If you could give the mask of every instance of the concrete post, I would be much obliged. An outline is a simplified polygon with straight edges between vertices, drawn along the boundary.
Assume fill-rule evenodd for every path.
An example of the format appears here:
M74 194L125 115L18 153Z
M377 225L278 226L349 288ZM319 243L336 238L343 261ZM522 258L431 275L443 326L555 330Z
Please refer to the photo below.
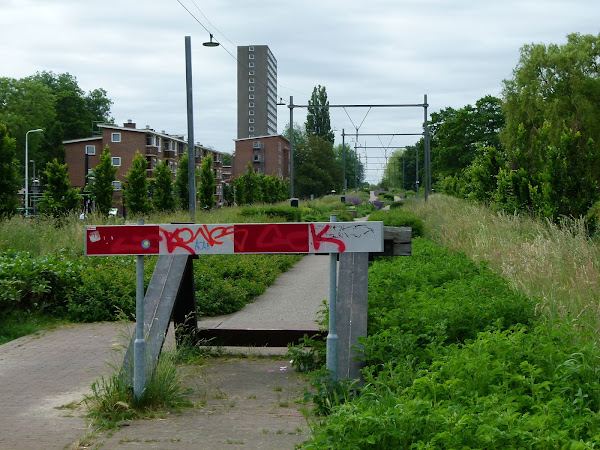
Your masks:
M340 253L339 281L337 317L338 347L338 375L339 379L349 378L354 379L360 379L360 370L365 364L354 359L359 356L363 353L352 348L358 345L358 336L367 336L368 284L368 253Z

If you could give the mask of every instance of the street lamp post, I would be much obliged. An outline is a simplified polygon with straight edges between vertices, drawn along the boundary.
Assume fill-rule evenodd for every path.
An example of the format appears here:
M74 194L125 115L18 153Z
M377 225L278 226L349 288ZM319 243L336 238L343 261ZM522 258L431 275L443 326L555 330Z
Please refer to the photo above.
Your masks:
M29 189L28 180L28 143L28 134L34 132L43 132L43 129L39 128L38 129L30 130L26 132L25 155L25 211L25 215L27 216L29 215L28 204L28 187Z
M191 36L185 36L185 53L186 75L186 89L187 111L188 139L188 174L189 196L189 201L190 221L194 224L196 213L196 191L195 168L194 134L193 121L193 98L192 75L191 40ZM213 35L210 33L210 42L203 42L203 46L210 47L215 47L220 45L217 41L213 41Z

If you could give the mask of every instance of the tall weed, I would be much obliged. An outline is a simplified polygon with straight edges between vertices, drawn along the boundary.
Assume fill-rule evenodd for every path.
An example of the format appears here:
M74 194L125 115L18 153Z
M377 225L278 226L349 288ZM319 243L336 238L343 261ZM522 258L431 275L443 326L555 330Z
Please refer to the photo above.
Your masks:
M561 226L528 217L497 212L487 207L443 195L431 195L428 202L416 202L408 204L404 207L417 214L425 223L427 237L454 251L462 251L477 261L487 261L491 269L510 282L512 286L538 301L538 311L542 311L552 317L576 317L580 326L593 330L600 335L600 246L597 240L588 237L583 220L564 220Z

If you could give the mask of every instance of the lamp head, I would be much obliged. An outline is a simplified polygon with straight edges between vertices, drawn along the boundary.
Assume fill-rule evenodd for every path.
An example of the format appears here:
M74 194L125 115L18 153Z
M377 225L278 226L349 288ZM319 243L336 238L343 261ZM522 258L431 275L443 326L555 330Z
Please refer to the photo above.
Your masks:
M210 41L206 42L203 43L203 46L211 47L215 47L220 45L218 42L214 41L213 40L213 36L214 35L210 34Z

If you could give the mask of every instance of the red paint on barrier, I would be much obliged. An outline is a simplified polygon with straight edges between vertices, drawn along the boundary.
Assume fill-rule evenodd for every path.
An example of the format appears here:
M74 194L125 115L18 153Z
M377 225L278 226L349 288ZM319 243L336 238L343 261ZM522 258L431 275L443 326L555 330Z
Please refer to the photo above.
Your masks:
M234 253L306 253L309 251L308 238L308 224L235 224L234 243Z
M92 255L146 255L159 253L159 237L158 226L138 225L127 225L125 226L114 226L88 227L86 230L86 253Z

